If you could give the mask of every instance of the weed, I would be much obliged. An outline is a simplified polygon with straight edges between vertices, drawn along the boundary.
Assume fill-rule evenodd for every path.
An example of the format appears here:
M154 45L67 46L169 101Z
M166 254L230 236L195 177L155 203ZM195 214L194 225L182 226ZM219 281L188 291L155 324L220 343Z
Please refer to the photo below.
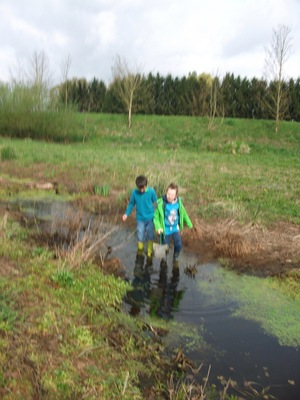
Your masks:
M5 332L12 330L15 321L17 317L17 313L13 310L12 303L8 298L7 296L2 293L1 295L0 293L0 331Z
M62 270L53 275L52 274L52 278L53 282L58 284L64 287L69 287L73 285L74 283L74 277L72 271Z
M12 160L17 158L15 149L13 147L9 146L3 146L0 150L0 157L1 161L7 161Z
M105 197L108 197L110 193L110 186L105 184L104 185L97 186L99 185L94 185L94 192L97 196L98 195Z

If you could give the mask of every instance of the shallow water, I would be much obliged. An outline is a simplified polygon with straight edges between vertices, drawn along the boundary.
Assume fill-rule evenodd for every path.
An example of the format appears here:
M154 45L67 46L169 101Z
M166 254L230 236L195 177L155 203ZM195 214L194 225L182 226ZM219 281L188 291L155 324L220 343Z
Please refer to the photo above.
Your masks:
M258 288L262 285L261 291L265 294L265 303L274 301L277 296L271 287L272 296L270 299L263 279L255 277L243 277L224 269L216 263L199 265L193 255L182 253L178 272L174 274L171 256L167 260L167 267L160 265L160 260L153 259L153 267L147 268L146 259L137 261L135 237L131 237L125 246L115 252L125 265L127 277L136 289L126 298L126 310L132 314L154 314L168 321L176 321L199 331L199 335L203 335L205 344L193 345L193 337L189 340L181 340L179 336L173 346L182 346L185 353L197 366L204 364L198 377L200 384L210 365L209 382L222 389L229 379L237 383L239 390L230 389L226 392L243 395L247 398L254 397L254 390L261 392L265 389L266 393L280 399L300 399L300 354L299 350L300 330L291 341L289 335L283 339L276 337L276 331L267 332L259 312L257 321L245 308L245 298L233 292L231 287L238 286L240 281L247 288L253 285ZM197 271L194 277L186 274L186 266L195 266ZM123 230L115 240L122 242L131 232ZM280 344L282 340L294 343L296 339L296 346ZM257 305L259 311L268 305ZM300 307L295 318L300 318ZM246 383L251 382L252 389ZM243 318L240 311L246 314ZM278 309L282 306L275 304Z
M153 265L147 266L145 258L136 256L136 240L133 232L122 225L106 243L112 247L112 256L119 257L125 267L126 279L132 282L134 290L129 293L124 303L125 310L133 315L150 315L157 316L167 322L171 328L170 333L164 339L168 345L177 348L181 346L186 356L190 358L196 367L202 365L200 373L194 378L202 383L210 366L209 381L221 390L229 379L237 384L238 390L228 389L227 393L239 394L247 398L262 398L254 395L254 390L260 392L269 387L267 394L272 395L279 399L300 399L300 331L298 327L300 315L300 307L283 298L280 294L266 286L263 279L242 276L226 270L216 263L200 264L194 256L183 251L181 255L179 269L174 270L172 266L171 255L167 259L167 265L157 259L153 259ZM44 227L55 218L66 218L67 213L72 219L72 212L66 212L68 206L55 202L28 202L17 203L27 217L33 217L37 220L43 220ZM292 311L290 319L282 320L286 325L278 326L273 320L281 320L280 313L287 313L287 309ZM195 276L191 277L185 273L186 266L195 266L196 271ZM252 382L249 387L246 382Z

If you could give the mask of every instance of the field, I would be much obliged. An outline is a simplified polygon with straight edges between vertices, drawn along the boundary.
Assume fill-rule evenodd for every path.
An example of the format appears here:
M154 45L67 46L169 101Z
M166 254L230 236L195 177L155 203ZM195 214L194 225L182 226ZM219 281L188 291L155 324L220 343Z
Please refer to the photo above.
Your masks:
M14 185L18 191L18 183L53 183L58 193L87 198L95 193L105 203L105 197L109 197L114 213L123 212L136 176L143 173L161 196L167 184L173 180L180 185L180 193L197 229L186 241L191 248L207 253L208 248L212 249L212 256L238 258L237 264L264 267L269 264L276 265L288 264L292 266L299 261L298 241L300 217L299 209L300 199L300 172L299 168L300 140L299 124L295 122L282 122L277 136L274 132L274 121L226 119L215 121L212 129L208 129L208 119L183 117L134 116L132 129L126 127L126 116L98 114L76 114L72 118L73 135L69 134L69 143L57 143L27 139L10 139L2 137L0 144L4 155L11 152L14 156L7 160L2 155L1 178L9 187L10 195ZM7 191L2 184L2 195L6 197Z
M122 223L121 218L137 175L145 174L158 195L162 195L167 184L173 181L179 184L181 195L195 228L183 232L184 248L199 255L201 261L217 258L226 266L254 273L280 276L279 290L289 291L291 298L299 297L300 233L300 172L299 168L300 140L299 123L283 122L276 137L273 121L235 120L215 121L214 129L209 130L206 118L134 116L132 129L126 128L126 116L73 114L74 133L61 142L36 140L32 137L16 138L0 136L0 195L2 201L21 199L66 199L107 218L114 224ZM130 286L123 280L106 273L103 262L94 263L87 258L83 248L63 254L49 244L22 216L8 207L0 207L0 307L0 394L2 399L129 399L227 399L226 390L220 394L206 384L200 387L184 379L188 363L180 352L167 360L159 337L173 327L157 320L133 318L120 312L123 296ZM125 223L134 229L134 216Z

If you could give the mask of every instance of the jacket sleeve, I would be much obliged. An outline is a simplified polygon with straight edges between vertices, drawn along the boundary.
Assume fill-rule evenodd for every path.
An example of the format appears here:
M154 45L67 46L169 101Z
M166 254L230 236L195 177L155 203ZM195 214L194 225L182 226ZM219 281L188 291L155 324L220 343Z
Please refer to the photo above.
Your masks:
M158 230L159 229L163 227L161 225L160 222L159 209L157 208L156 207L154 214L154 218L153 223L154 221L154 226L156 233Z
M188 228L192 228L193 226L193 225L188 215L184 206L182 205L183 218L183 222Z
M152 189L152 202L156 204L157 202L157 197L156 193L154 189Z
M132 191L130 199L126 210L125 213L127 216L128 217L131 213L135 205L135 195L134 191Z

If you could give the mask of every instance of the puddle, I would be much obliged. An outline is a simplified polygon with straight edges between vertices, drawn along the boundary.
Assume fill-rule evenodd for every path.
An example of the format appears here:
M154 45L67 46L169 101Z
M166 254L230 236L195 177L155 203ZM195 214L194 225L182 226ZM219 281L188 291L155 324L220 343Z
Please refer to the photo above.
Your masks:
M160 266L160 260L154 259L152 268L147 268L145 259L142 269L136 257L136 245L135 238L131 238L126 247L117 254L125 265L127 278L131 281L135 288L127 302L127 310L133 314L155 314L169 321L174 320L190 329L196 329L203 336L206 346L193 346L193 336L189 342L178 340L177 345L181 344L186 355L199 367L202 363L206 370L211 366L209 382L220 388L230 379L240 387L246 398L253 397L255 390L261 392L269 386L267 394L286 399L300 399L300 304L292 301L276 291L266 279L241 275L225 270L217 264L197 265L197 260L191 255L182 252L178 274L173 272L171 256L167 267ZM185 273L186 266L196 265L197 272L193 278ZM253 382L249 388L245 387L249 382ZM232 390L232 394L243 394ZM202 383L203 374L198 381ZM130 233L125 231L125 236Z
M157 259L153 259L153 265L147 266L146 259L136 255L136 240L131 231L121 226L107 242L112 248L114 257L120 258L126 270L126 279L132 282L134 290L129 293L124 304L125 310L133 315L157 316L165 321L173 328L165 340L174 347L182 346L184 353L197 366L203 365L202 373L198 383L202 383L210 365L209 384L215 384L221 390L229 379L237 384L241 391L226 391L246 398L272 398L254 395L256 390L259 394L267 387L266 395L281 399L300 399L300 304L292 301L277 291L267 279L235 274L231 271L227 271L215 263L199 265L195 257L182 251L179 269L173 270L171 254L165 266ZM45 227L52 218L66 218L66 211L63 204L50 203L46 205L27 203L23 203L21 208L26 215L42 220ZM193 266L196 272L193 276L187 275L185 270L187 266ZM83 220L90 217L83 215Z

